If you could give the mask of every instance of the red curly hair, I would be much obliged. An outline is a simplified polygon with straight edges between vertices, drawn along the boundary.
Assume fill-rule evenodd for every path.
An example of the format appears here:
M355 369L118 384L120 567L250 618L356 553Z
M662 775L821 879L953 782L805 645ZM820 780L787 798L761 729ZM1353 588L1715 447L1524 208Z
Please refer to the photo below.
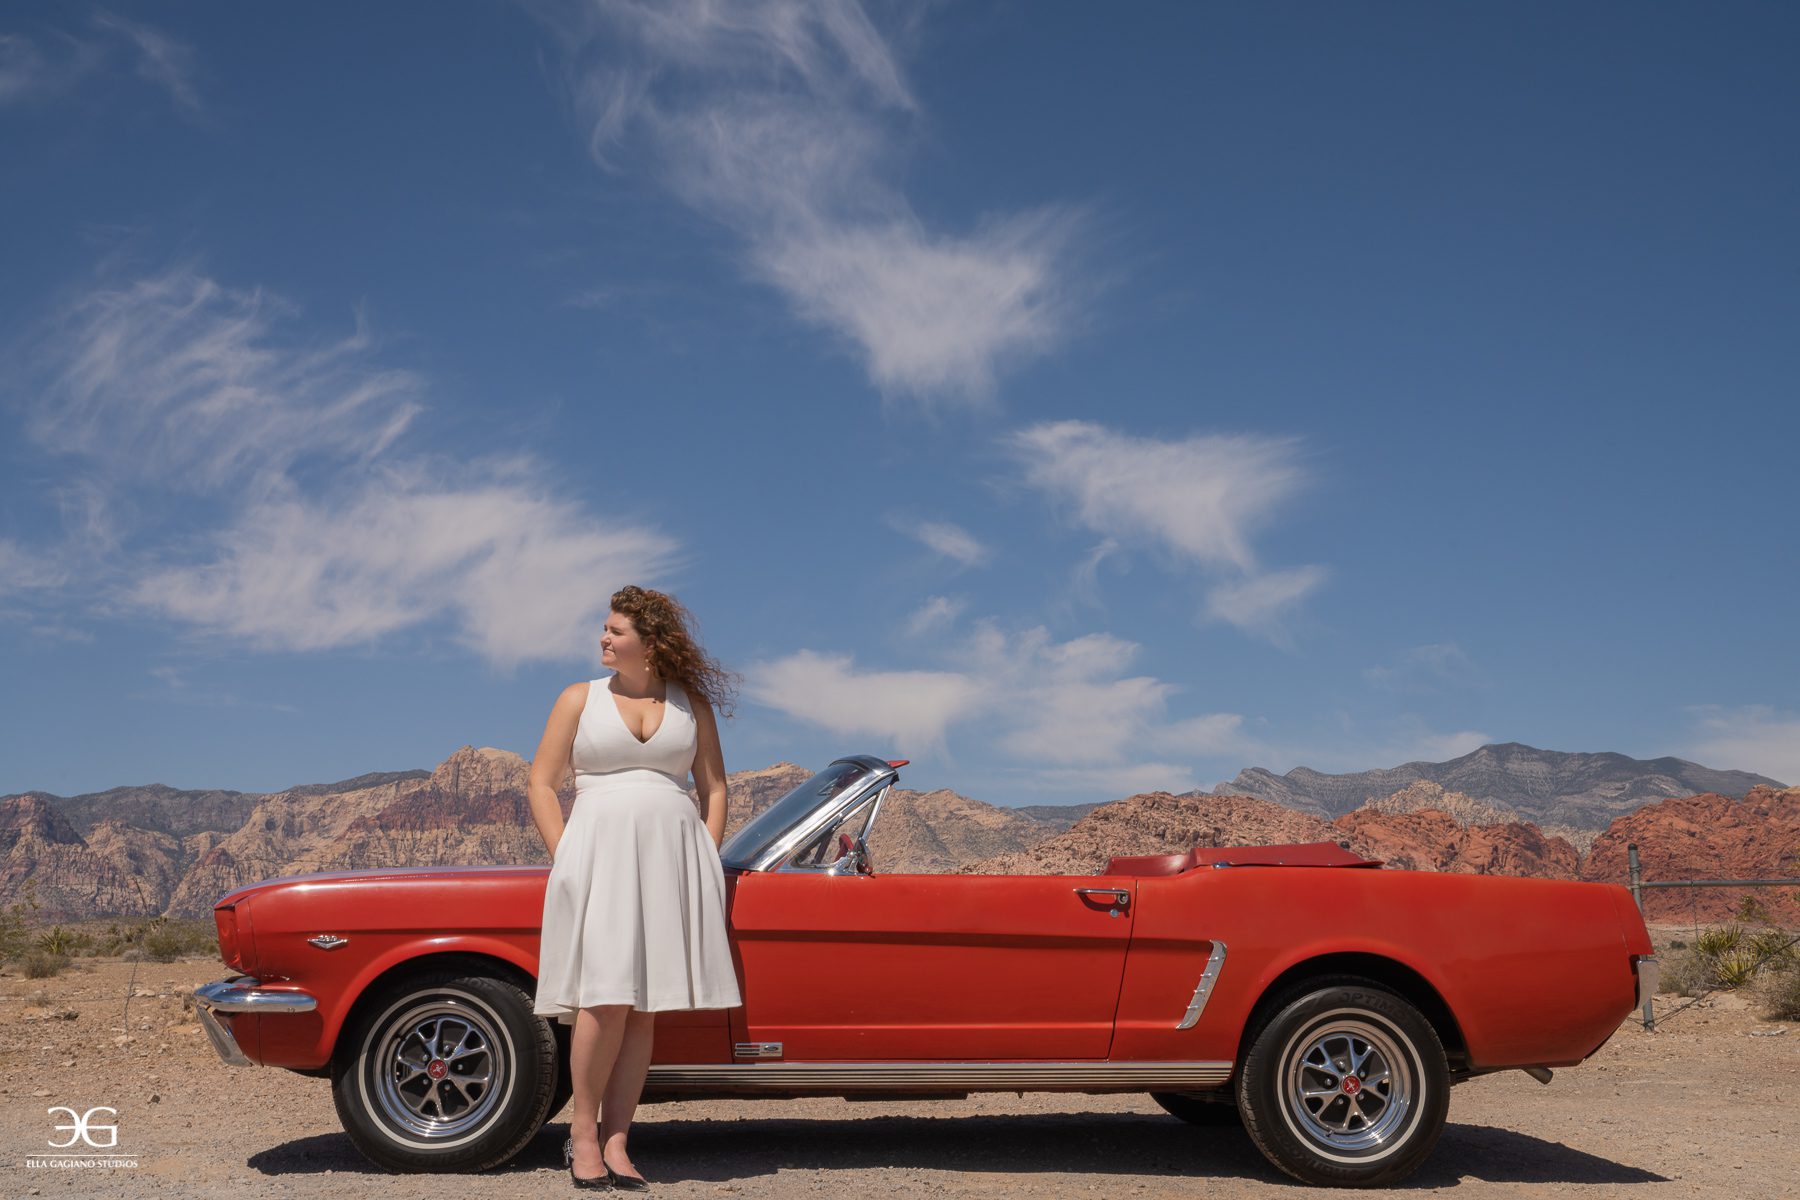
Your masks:
M659 677L677 682L689 696L702 698L722 716L730 716L738 675L725 669L701 648L690 629L694 622L691 614L673 595L628 584L610 597L611 610L629 619L642 641L650 667Z

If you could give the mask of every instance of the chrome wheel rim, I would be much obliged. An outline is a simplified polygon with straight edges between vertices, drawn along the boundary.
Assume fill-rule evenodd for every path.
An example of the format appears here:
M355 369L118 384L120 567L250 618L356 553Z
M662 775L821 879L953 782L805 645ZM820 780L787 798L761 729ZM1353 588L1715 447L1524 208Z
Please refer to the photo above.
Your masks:
M1379 1157L1393 1148L1396 1138L1407 1126L1419 1098L1420 1080L1411 1046L1387 1027L1362 1017L1333 1012L1306 1027L1289 1042L1284 1054L1283 1099L1291 1127L1329 1157L1352 1160Z
M440 997L412 1006L386 1025L367 1059L374 1098L386 1123L423 1141L439 1142L457 1138L489 1119L500 1104L510 1063L504 1033L490 1012L453 997Z

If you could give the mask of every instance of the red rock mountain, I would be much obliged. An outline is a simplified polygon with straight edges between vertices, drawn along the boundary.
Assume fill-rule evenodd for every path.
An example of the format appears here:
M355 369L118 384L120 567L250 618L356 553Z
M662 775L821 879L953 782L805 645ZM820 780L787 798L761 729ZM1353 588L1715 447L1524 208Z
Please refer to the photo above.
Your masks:
M1508 817L1504 809L1420 780L1331 821L1251 796L1149 793L1093 807L1002 809L947 790L922 793L897 789L887 800L871 846L877 870L887 872L1092 873L1114 855L1166 852L1202 845L1337 841L1398 868L1624 881L1626 843L1639 844L1647 879L1800 875L1800 789L1754 788L1741 800L1714 793L1664 800L1618 818L1585 855L1570 840ZM0 903L12 902L29 883L40 901L39 920L66 920L102 915L203 915L218 896L244 882L312 870L384 866L546 861L525 800L526 762L510 752L464 747L433 771L375 775L266 795L208 792L198 815L184 812L171 788L114 789L73 805L36 792L0 798ZM783 763L731 774L729 835L808 776L807 768ZM1716 922L1737 909L1745 890L1649 892L1652 917ZM1754 893L1776 914L1800 922L1800 907L1785 890ZM194 827L208 818L232 822L226 830ZM563 789L565 815L573 792Z
M1741 799L1711 793L1662 801L1619 818L1595 842L1581 869L1582 878L1623 883L1627 874L1627 845L1637 844L1645 880L1800 878L1800 788L1776 789L1757 786ZM1729 919L1746 897L1753 897L1781 922L1800 925L1800 887L1651 889L1644 892L1646 912L1652 919L1678 923L1713 924Z

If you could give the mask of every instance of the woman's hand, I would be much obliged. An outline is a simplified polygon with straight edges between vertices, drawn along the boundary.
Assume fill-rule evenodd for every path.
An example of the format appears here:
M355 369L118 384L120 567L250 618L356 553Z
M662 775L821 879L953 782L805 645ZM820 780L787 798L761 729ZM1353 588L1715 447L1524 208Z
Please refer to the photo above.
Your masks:
M721 846L727 817L728 798L726 777L716 719L710 704L702 698L694 697L691 705L696 724L696 753L692 769L702 818L717 849Z
M565 829L556 790L569 772L573 743L580 717L587 700L589 683L583 682L566 687L552 706L540 744L531 764L527 787L528 799L534 823L552 859Z

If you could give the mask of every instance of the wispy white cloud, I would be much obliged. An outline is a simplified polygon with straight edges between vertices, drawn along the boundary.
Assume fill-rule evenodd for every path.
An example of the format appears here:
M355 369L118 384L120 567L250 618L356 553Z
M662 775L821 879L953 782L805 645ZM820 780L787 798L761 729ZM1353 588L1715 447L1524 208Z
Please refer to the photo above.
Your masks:
M0 104L27 101L59 92L70 86L92 66L94 58L91 49L78 42L66 40L61 44L62 54L47 54L33 38L19 34L0 34Z
M1165 440L1123 434L1091 422L1070 420L1033 425L1009 435L1004 444L1019 460L1025 482L1068 511L1076 523L1104 538L1077 574L1077 591L1092 594L1097 562L1127 545L1151 549L1174 567L1227 577L1210 588L1201 611L1206 618L1225 621L1284 646L1292 645L1286 622L1301 600L1326 578L1326 569L1315 565L1265 571L1252 548L1252 535L1306 483L1299 446L1293 439L1246 435L1201 435Z
M1029 776L1031 784L1037 789L1121 798L1144 793L1162 791L1179 795L1199 788L1198 776L1193 768L1173 763L1147 762L1095 767L1048 767L1035 770Z
M0 598L35 591L57 587L67 581L69 573L66 565L53 555L37 549L25 547L13 539L0 538Z
M840 735L890 738L894 753L916 756L943 750L947 728L977 708L985 692L979 682L962 673L915 670L859 670L851 657L803 650L779 659L755 664L747 674L746 692L757 702Z
M1126 542L1157 547L1179 560L1205 567L1256 570L1249 535L1304 484L1296 442L1291 439L1244 435L1201 435L1167 441L1119 433L1092 422L1069 420L1034 425L1013 433L1005 442L1021 461L1025 481L1069 508L1076 521L1092 531Z
M1402 713L1372 720L1347 712L1340 715L1341 728L1333 734L1315 736L1306 741L1272 745L1262 765L1281 773L1298 765L1335 774L1393 767L1410 762L1443 762L1465 755L1494 740L1491 734L1476 730L1442 730L1415 713Z
M1404 651L1391 662L1366 668L1362 676L1374 687L1397 692L1431 692L1450 687L1468 686L1479 681L1480 673L1472 659L1456 643L1432 643L1412 647Z
M890 517L892 527L919 542L940 555L966 567L983 566L991 557L991 549L964 528L951 522L916 520L898 516Z
M891 177L919 111L894 47L854 0L820 4L773 0L726 4L695 0L667 3L595 0L587 4L537 6L560 35L569 57L570 92L588 127L590 150L600 164L617 168L641 146L652 173L685 204L740 236L750 272L783 292L800 317L847 340L861 353L870 377L884 392L932 401L982 402L990 393L999 369L1050 350L1069 325L1068 259L1082 220L1073 208L1055 206L995 217L964 233L933 231L921 221Z
M233 526L216 536L210 557L196 565L163 567L140 580L131 593L136 602L208 632L235 637L268 649L310 651L367 643L400 630L445 618L467 646L495 664L589 657L608 596L620 585L666 571L677 550L671 538L601 522L571 504L505 474L470 481L467 464L445 485L421 465L389 470L339 502L283 497L254 504Z
M117 37L132 49L138 76L166 91L179 107L197 115L203 109L194 80L197 67L197 56L193 47L141 21L129 19L107 10L98 10L93 17L93 26Z
M116 59L121 52L130 56L139 77L167 92L179 107L198 116L204 109L194 80L197 72L197 55L192 47L142 21L128 19L106 10L97 10L89 22L96 35L80 36L58 30L39 39L20 33L0 33L0 104L31 102L63 95Z
M43 578L47 562L87 562L87 592L182 623L200 637L236 640L265 649L303 652L366 644L404 631L441 629L493 664L592 658L595 629L611 592L626 581L652 582L678 563L677 541L649 527L598 517L573 499L539 483L546 473L528 458L434 462L400 452L399 439L423 407L423 379L380 363L368 329L321 345L291 335L298 311L259 290L231 290L189 268L135 281L103 284L77 300L34 339L33 369L10 381L38 445L75 459L80 475L58 493L69 537L62 558L35 559L8 543L0 549L14 579ZM226 516L211 530L186 528L178 539L141 523L122 533L109 515L144 496L197 491Z
M324 345L305 345L281 336L275 325L298 315L294 307L258 289L235 291L187 266L136 281L97 287L70 304L38 336L37 370L26 380L29 435L48 449L96 458L116 477L155 481L184 489L211 490L259 478L266 484L309 455L324 454L366 461L384 452L421 410L422 381L412 372L382 367L372 360L373 338L361 324L349 335Z
M951 628L966 606L966 600L935 595L930 597L909 615L904 624L905 633L914 638L939 635Z
M1695 725L1690 748L1683 755L1712 768L1746 770L1772 778L1791 786L1800 784L1800 714L1760 705L1732 707L1711 705L1689 708Z
M1207 593L1205 611L1207 616L1229 623L1244 631L1262 636L1278 646L1291 649L1293 642L1286 622L1303 599L1323 581L1327 573L1322 566L1306 566L1257 574L1212 588Z
M897 738L896 752L916 757L953 750L959 740L998 748L1021 770L1055 787L1085 786L1100 778L1148 786L1192 785L1193 768L1167 765L1158 755L1196 759L1253 752L1256 745L1237 714L1217 713L1170 719L1166 708L1181 689L1173 684L1129 670L1142 647L1103 632L1059 641L1041 627L1011 631L984 617L962 638L932 644L955 670L876 671L855 669L848 658L805 650L753 668L755 700L839 734L877 732Z

